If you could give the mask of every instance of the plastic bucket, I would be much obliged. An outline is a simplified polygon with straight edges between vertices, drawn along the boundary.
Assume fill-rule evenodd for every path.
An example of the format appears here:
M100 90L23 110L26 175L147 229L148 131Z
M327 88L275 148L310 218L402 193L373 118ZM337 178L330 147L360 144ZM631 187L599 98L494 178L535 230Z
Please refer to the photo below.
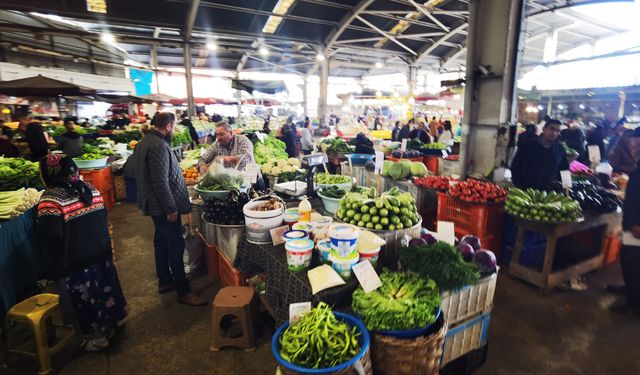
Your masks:
M346 362L330 368L320 369L312 369L299 366L285 360L280 354L281 347L280 338L284 332L289 326L289 321L278 328L272 338L272 353L278 363L285 368L296 373L309 374L325 374L340 373L344 370L353 366L357 368L357 363L362 360L369 350L370 344L370 335L362 321L350 315L338 312L333 312L337 319L345 322L352 327L356 327L357 332L361 334L359 338L360 351L353 358Z
M313 225L310 223L305 223L300 222L293 224L291 227L292 230L299 230L304 231L310 234L312 234L311 233L313 229Z
M322 257L322 259L324 263L328 263L329 261L329 257L331 250L331 246L330 239L326 239L319 241L317 244L317 248Z
M312 252L314 245L313 241L308 239L296 239L285 242L285 245L288 269L293 272L298 272L308 268L311 262Z
M284 220L285 224L289 225L289 227L292 227L292 225L298 222L299 218L299 212L297 208L291 208L286 210L284 216Z
M291 240L296 240L309 239L309 235L308 232L301 230L290 230L284 233L282 238L285 243Z
M271 243L271 237L270 230L282 225L285 207L284 202L278 198L281 205L279 209L266 211L258 211L253 209L259 207L263 204L266 197L262 197L252 200L243 207L243 212L245 216L246 231L247 241L256 244L264 244Z
M333 250L329 256L329 260L332 264L332 268L344 279L349 279L352 275L352 269L353 265L357 264L359 260L359 256L358 253L353 253L353 255L348 258L342 258L338 256Z
M375 267L377 263L381 247L378 247L372 251L364 252L359 252L360 260L361 261L367 260Z
M355 250L358 237L361 231L358 227L348 224L334 224L328 228L328 235L331 240L332 249L336 252L339 258L348 258L352 256L352 254L357 253Z

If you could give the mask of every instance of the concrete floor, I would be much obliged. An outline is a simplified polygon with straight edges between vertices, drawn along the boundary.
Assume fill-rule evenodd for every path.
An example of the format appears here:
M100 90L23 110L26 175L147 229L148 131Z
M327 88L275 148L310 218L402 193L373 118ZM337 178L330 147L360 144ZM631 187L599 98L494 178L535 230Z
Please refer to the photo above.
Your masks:
M258 350L252 353L231 349L216 353L209 351L210 307L190 307L178 303L174 294L158 295L154 268L152 238L153 227L150 219L142 217L132 204L118 204L110 215L115 234L116 258L120 279L131 309L126 327L111 349L102 353L71 355L67 353L60 354L54 362L59 375L104 374L274 374L276 365L270 353L269 336L261 338ZM500 274L489 332L489 353L487 362L474 374L483 375L554 374L563 375L594 374L623 375L640 374L640 318L627 318L611 314L606 308L615 298L601 291L606 283L620 281L617 265L588 276L589 292L555 292L543 296L534 288L510 277L504 272ZM213 298L217 289L205 276L194 281L192 285L208 298ZM9 369L0 369L0 374L31 374L36 369L28 362L18 361Z

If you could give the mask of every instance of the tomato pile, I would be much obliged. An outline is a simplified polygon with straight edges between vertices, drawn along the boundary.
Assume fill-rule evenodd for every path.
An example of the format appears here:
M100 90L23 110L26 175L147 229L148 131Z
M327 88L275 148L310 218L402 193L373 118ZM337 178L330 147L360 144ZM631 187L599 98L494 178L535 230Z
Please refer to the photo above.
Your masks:
M448 189L450 185L450 181L454 181L457 182L457 180L451 177L435 176L425 176L427 177L414 178L413 183L417 186L422 187L444 191Z
M492 183L470 179L451 186L448 191L450 195L464 201L473 202L505 202L508 192L508 191Z
M460 155L458 154L454 154L456 155L449 155L443 159L446 159L444 160L459 161L460 159Z

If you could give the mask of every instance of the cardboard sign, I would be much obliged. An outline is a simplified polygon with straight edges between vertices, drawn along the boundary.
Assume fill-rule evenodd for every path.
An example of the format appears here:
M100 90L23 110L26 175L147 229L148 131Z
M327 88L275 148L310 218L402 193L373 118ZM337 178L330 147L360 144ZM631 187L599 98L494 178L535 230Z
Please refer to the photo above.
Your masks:
M506 169L504 168L498 168L494 170L494 174L493 179L495 183L501 182L505 180L505 173Z
M384 153L381 151L375 151L375 168L374 173L378 175L381 174L384 161Z
M437 239L441 241L446 242L452 245L455 245L455 230L453 222L439 221L437 223Z
M382 286L381 280L373 267L369 261L363 261L358 263L352 267L352 270L363 289L366 294Z
M406 139L406 138L402 140L401 148L401 152L406 152L408 139Z
M571 172L568 170L562 170L560 172L562 183L563 188L566 189L571 189L572 187L572 183Z
M600 163L601 159L600 149L599 146L595 145L590 145L586 147L588 148L589 160L591 162L592 168L594 168Z
M270 234L272 239L273 246L277 246L284 243L283 237L284 233L290 229L288 225L282 225L284 226L277 227L270 230Z
M290 324L293 324L300 320L302 316L311 310L311 302L303 302L299 303L294 303L289 305L289 318Z

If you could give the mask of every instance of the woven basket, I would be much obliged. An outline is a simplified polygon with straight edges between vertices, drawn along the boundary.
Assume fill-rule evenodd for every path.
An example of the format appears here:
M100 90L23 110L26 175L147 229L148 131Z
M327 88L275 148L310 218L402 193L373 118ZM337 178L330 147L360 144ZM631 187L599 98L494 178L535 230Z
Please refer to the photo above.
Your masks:
M349 367L337 372L328 373L326 374L345 375L373 375L371 358L370 353L368 349L359 362ZM281 374L286 375L295 375L302 374L304 373L294 371L286 368L280 365L279 369ZM361 369L355 368L358 364L362 365Z
M376 334L372 334L372 355L374 369L376 375L399 375L404 374L419 375L436 375L439 373L440 363L446 331L446 325L442 316L434 325L434 329L427 333L426 335L411 339L400 339L395 337Z
M122 201L126 199L126 184L125 179L123 175L115 175L113 176L113 180L115 195L115 200L118 201Z

